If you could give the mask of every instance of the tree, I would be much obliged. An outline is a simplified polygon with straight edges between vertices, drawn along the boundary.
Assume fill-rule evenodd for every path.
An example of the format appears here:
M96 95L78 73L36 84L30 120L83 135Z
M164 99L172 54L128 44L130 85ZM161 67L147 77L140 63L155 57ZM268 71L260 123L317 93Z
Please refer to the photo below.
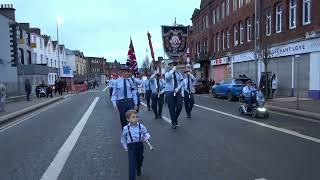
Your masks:
M150 66L151 68L150 64L151 65L148 57L146 55L146 57L143 62L142 66L142 70L145 75L148 74L149 70L150 72Z

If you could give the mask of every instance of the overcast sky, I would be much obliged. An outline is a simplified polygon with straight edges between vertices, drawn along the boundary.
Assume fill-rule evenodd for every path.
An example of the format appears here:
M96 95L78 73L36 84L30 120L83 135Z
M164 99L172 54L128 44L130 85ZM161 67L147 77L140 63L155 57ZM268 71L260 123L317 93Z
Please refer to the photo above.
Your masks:
M151 33L156 56L163 56L161 33L160 25L172 25L176 16L178 24L191 25L190 19L195 8L200 7L200 0L0 0L1 4L6 3L12 3L16 9L16 18L17 22L29 22L32 27L37 27L41 28L42 33L50 35L55 41L56 37L56 17L61 15L63 22L60 28L59 35L60 42L64 43L66 47L73 50L78 49L84 52L85 56L105 56L109 62L115 59L125 62L129 45L130 35L132 38L139 66L145 57L147 47L150 55L147 36L147 30Z

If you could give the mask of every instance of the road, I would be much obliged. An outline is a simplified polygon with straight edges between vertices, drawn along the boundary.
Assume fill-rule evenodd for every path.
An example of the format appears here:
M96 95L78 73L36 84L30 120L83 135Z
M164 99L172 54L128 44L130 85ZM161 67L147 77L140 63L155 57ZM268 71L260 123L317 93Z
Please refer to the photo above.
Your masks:
M145 124L152 136L152 141L155 151L150 151L145 145L145 159L142 171L142 176L138 180L249 180L263 179L270 180L320 180L319 164L320 160L320 122L283 114L271 113L269 120L253 119L248 116L240 116L237 111L238 107L238 102L230 102L204 94L195 96L196 103L191 119L187 119L184 108L179 118L180 126L177 130L170 129L168 107L164 105L164 119L154 119L154 115L143 107L139 115L141 123ZM112 107L107 92L101 88L68 97L48 107L27 115L0 127L0 179L20 179L27 180L51 179L68 180L72 179L105 180L126 180L128 176L128 158L120 143L121 129L118 114Z

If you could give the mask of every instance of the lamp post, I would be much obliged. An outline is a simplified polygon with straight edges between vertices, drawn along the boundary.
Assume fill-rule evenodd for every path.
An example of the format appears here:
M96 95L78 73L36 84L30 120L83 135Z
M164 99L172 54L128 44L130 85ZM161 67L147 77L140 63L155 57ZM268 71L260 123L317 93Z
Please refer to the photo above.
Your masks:
M58 53L58 76L60 79L60 63L61 65L60 60L60 54L59 39L59 27L62 23L62 19L59 15L56 20L57 35L57 39Z

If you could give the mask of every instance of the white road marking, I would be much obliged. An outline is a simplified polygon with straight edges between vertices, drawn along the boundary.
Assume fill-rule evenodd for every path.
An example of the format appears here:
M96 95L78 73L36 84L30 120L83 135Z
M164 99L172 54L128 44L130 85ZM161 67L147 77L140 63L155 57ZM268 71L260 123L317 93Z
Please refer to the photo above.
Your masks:
M254 179L257 180L268 180L264 178L260 178L258 179Z
M280 115L289 117L297 119L299 119L314 123L320 124L320 121L318 120L308 118L294 115L291 115L286 113L278 112L271 110L270 111L271 113Z
M105 91L108 89L108 85L105 89L102 90Z
M8 124L0 128L0 132L3 132L23 122L37 115L54 107L62 103L63 103L69 99L70 98L63 100L59 102L55 103L54 104L39 110L31 114L28 114L27 116L22 119L20 119L18 120Z
M68 158L78 139L87 122L97 103L99 99L97 96L88 109L79 122L60 149L48 168L43 175L42 174L41 180L57 180Z
M284 133L294 136L320 144L320 139L319 139L305 135L299 133L291 130L283 129L285 128L280 128L266 124L259 122L258 122L245 118L231 114L227 113L217 110L206 107L199 105L195 104L195 106L200 108L214 112L227 116L234 118L250 123L264 127L268 128Z
M164 116L162 116L162 119L167 122L171 124L171 119ZM141 102L142 105L146 107L147 107L147 103L146 105L145 103Z

